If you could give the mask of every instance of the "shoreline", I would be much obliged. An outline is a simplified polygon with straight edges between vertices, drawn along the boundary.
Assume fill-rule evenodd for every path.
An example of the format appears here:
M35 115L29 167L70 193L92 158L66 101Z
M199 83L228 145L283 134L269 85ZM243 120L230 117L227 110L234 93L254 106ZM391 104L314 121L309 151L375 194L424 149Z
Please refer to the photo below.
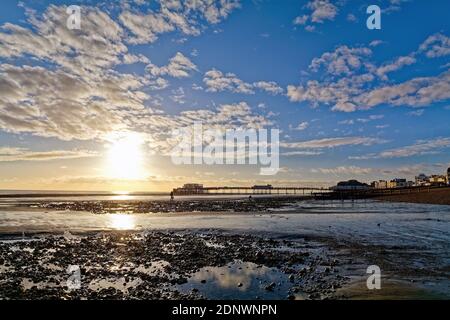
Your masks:
M430 189L426 192L419 192L404 194L395 194L375 197L371 199L382 201L391 202L396 202L413 203L420 204L443 205L450 205L450 188L444 188L442 189Z
M0 231L0 299L237 299L405 299L449 299L450 271L448 267L448 232L450 208L431 206L397 204L371 200L345 201L310 201L298 202L286 200L260 199L223 200L205 201L188 199L181 201L154 201L146 202L122 200L116 201L35 201L0 207L0 219L3 223ZM365 285L368 265L379 265L385 284L380 292L368 291ZM69 291L65 286L67 276L66 268L71 265L79 265L85 287L78 291ZM144 214L147 208L163 208L165 212ZM179 211L168 211L177 206ZM235 212L224 208L243 210ZM97 209L88 212L80 209Z
M429 281L429 277L435 277L434 273L426 271L416 272L406 265L391 262L382 247L361 245L357 243L343 242L332 238L316 237L296 234L289 237L285 235L249 234L223 230L190 230L169 230L92 232L80 234L68 233L61 235L37 235L16 241L0 240L0 299L190 299L226 299L231 296L237 299L288 299L292 300L347 299L402 299L406 298L425 299L433 298L448 299L448 295L423 288L420 283ZM370 291L365 286L367 264L378 263L383 269L383 276L386 280L384 290ZM81 274L81 288L69 291L66 286L67 277L66 268L71 265L79 266Z

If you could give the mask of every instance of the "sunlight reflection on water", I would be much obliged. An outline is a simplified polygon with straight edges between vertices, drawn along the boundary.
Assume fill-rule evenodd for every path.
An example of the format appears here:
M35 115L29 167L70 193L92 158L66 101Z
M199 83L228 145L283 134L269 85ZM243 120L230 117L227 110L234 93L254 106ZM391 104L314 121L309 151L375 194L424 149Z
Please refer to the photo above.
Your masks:
M118 230L130 230L135 228L136 226L134 217L130 215L118 214L111 214L110 216L109 214L110 224L111 228Z

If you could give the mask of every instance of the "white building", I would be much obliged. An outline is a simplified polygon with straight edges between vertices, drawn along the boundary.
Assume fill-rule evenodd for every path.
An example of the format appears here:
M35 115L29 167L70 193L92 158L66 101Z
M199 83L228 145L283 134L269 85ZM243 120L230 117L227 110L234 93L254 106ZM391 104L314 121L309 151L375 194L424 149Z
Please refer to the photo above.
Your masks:
M426 175L422 173L415 177L415 185L418 186L426 186L430 184L429 177Z
M388 188L388 182L385 180L380 180L372 182L372 187L376 189L384 189Z

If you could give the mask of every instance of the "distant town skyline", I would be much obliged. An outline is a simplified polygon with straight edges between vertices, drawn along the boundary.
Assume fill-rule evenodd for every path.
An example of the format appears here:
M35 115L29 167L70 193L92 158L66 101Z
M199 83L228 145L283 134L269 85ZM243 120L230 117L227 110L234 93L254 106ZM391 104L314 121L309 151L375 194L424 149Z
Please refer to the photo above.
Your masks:
M0 17L0 189L166 191L189 182L220 186L270 184L275 185L330 186L339 181L354 179L365 182L403 178L412 180L421 173L445 175L450 164L450 2L442 1L437 5L422 1L406 0L342 1L320 0L299 1L177 0L143 1L139 0L101 1L90 0L44 1L8 1L2 4ZM171 134L173 130L191 126L195 121L214 129L261 128L280 130L279 172L272 176L260 175L260 165L174 165L169 154L176 143ZM374 4L382 9L381 30L369 30L366 25L368 6ZM80 29L69 29L67 6L80 6Z

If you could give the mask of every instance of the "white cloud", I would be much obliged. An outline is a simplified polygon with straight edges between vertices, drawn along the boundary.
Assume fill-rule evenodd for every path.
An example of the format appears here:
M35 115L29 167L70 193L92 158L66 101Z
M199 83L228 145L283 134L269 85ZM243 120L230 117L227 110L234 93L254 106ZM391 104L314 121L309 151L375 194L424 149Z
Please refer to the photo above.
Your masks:
M384 41L380 40L374 40L370 42L369 46L374 47L376 47L384 43Z
M207 0L189 0L185 1L177 0L161 0L159 10L150 10L146 13L138 12L133 12L128 9L121 13L119 17L121 22L132 35L127 39L129 43L136 44L152 43L158 39L159 35L177 30L186 35L196 36L200 34L203 28L202 22L213 24L217 24L227 17L234 10L240 7L239 0L223 0L215 2Z
M178 51L175 56L171 58L166 66L159 67L151 63L147 65L146 69L151 75L156 77L161 76L168 75L172 77L179 78L188 77L192 71L196 71L197 69L196 65L188 58Z
M336 138L328 138L297 142L287 142L281 143L281 146L285 148L311 149L316 149L331 148L343 146L354 145L360 145L369 146L375 144L384 143L385 141L377 138L363 137L338 137Z
M411 65L415 63L416 63L416 58L415 58L411 56L401 56L403 57L398 57L395 61L383 65L376 70L376 74L381 78L384 80L388 80L386 74L400 69L405 66Z
M312 11L310 16L312 22L316 22L321 23L325 20L334 20L334 19L338 12L338 8L328 0L314 0L309 2L309 3L305 6Z
M420 47L420 51L425 52L426 56L430 58L434 58L439 57L450 55L450 38L440 33L438 33L428 37Z
M207 87L207 91L214 92L225 91L229 91L237 93L254 94L253 86L250 84L245 82L238 78L235 74L231 73L227 73L225 74L220 71L216 69L212 69L205 73L203 81Z
M359 48L350 48L346 46L341 46L336 48L334 52L328 52L324 53L321 57L313 59L309 67L312 71L317 72L323 66L327 72L333 75L343 75L341 74L350 75L355 71L360 69L363 65L366 58L370 56L373 52L368 48L361 47Z
M20 148L0 147L0 162L27 161L47 161L51 160L72 159L98 156L98 153L96 152L84 150L62 150L40 151L33 151L24 148Z
M296 17L293 22L296 25L305 25L309 18L309 16L307 15L303 15Z
M185 93L183 88L181 87L177 88L179 89L175 89L171 91L172 95L170 97L173 101L179 104L183 104L186 102L185 99Z
M288 84L287 95L291 102L308 102L314 107L322 104L330 106L333 111L352 112L359 110L366 110L382 104L397 106L424 107L436 102L448 100L450 96L450 71L446 71L436 76L412 78L403 82L386 84L387 74L400 69L405 66L414 64L418 53L414 52L409 55L399 57L391 62L385 63L378 67L368 60L372 50L362 47L352 48L341 46L334 51L325 53L320 57L313 59L309 67L314 73L324 69L324 79L320 81L316 80L311 80L297 86ZM383 80L377 83L377 79Z
M333 110L352 112L357 109L357 105L355 101L353 101L353 97L363 92L362 88L365 83L370 82L375 78L370 73L356 76L345 77L335 82L327 82L321 83L315 80L310 80L305 85L295 86L290 84L287 88L287 95L290 101L296 102L309 101L314 106L321 104L333 105Z
M296 130L302 131L308 128L309 127L309 123L305 121L300 123L299 124L295 129Z
M124 11L126 12L122 12L119 18L122 24L130 31L133 36L127 39L128 43L137 44L152 43L158 39L158 35L163 33L170 32L175 30L175 26L171 24L168 20L163 14L159 13L150 13L145 15L136 13L133 13L129 11Z
M328 175L332 174L333 175L339 176L346 175L344 176L353 175L365 175L370 174L374 171L373 170L372 168L363 168L356 166L338 166L340 167L330 168L322 168L312 169L314 173L319 173Z
M20 134L25 133L42 137L53 137L63 140L85 140L108 141L111 132L139 132L152 153L168 154L174 144L170 137L172 129L190 125L195 121L202 121L208 125L223 128L234 126L249 128L263 127L273 123L263 116L254 113L246 103L224 104L215 109L197 109L170 115L150 107L148 102L156 101L158 97L149 96L145 91L165 88L169 85L165 77L186 77L198 68L184 54L178 53L164 67L151 64L145 56L129 53L127 45L127 33L120 24L115 22L105 13L96 8L83 7L82 30L70 31L61 22L61 16L66 17L66 7L49 6L41 16L30 14L28 20L32 27L25 28L7 23L0 32L0 57L10 59L19 65L0 63L0 127L2 131ZM163 20L183 31L182 20L176 21L177 16L171 16L163 10L146 24L142 34L136 29L132 37L153 37L172 28L164 25ZM202 2L201 7L191 14L204 14L205 20L215 24L227 16L236 6L236 1L223 0L219 3ZM115 67L124 63L149 63L149 72L144 76L117 72ZM14 155L15 159L38 157L45 159L82 156L81 152L74 153L31 154L31 151L22 150L22 154ZM273 92L278 90L273 82L262 82L257 86ZM38 66L20 65L16 59L27 56L26 61L37 61ZM179 102L183 101L183 92L178 90L171 96ZM124 17L139 24L140 18L129 15ZM192 3L180 2L181 10ZM145 27L152 28L155 33L145 33ZM173 10L177 7L164 2ZM11 160L13 155L7 155Z
M287 152L282 152L281 155L286 156L315 156L323 154L323 152L321 151L291 151Z
M415 144L408 146L401 147L393 149L386 150L379 153L365 155L363 156L349 157L350 159L359 160L371 159L388 158L402 158L430 154L434 154L445 148L450 148L450 138L436 138L438 139L424 140L418 140Z
M273 95L282 94L284 91L276 82L270 81L271 82L265 81L254 82L253 85L254 87L265 91Z
M412 116L416 116L418 117L423 115L425 111L424 109L419 109L415 111L408 112L408 115Z
M384 103L396 106L402 105L416 107L429 105L434 102L446 100L450 98L450 73L448 71L434 77L420 77L409 80L399 84L388 85L362 93L362 94L354 98L355 102L363 106L363 108L370 108Z
M362 82L372 80L370 75L364 78L367 80L353 78L344 78L334 82L321 84L317 81L308 81L306 86L298 86L288 85L287 95L291 101L297 102L308 101L315 105L321 103L332 105L332 110L336 111L351 112L358 110L362 110L369 109L382 104L397 106L423 107L439 101L444 101L450 98L450 72L445 72L437 76L414 78L398 84L386 85L371 89L363 89Z
M74 32L61 23L61 17L66 17L66 7L50 5L41 17L29 16L28 21L35 31L8 23L4 24L0 33L0 57L13 58L30 55L42 60L49 61L79 75L93 77L92 73L99 72L120 62L120 56L126 53L127 47L122 43L123 31L120 25L115 22L105 13L96 8L88 7L83 7L83 28Z
M328 0L312 0L307 3L304 8L305 8L308 14L303 14L296 17L293 21L293 25L305 25L305 30L312 32L315 28L314 24L321 23L327 20L333 21L339 11L337 6Z
M224 73L216 69L213 69L206 72L204 76L203 81L207 87L207 91L213 92L230 91L236 93L250 94L254 94L256 89L262 90L270 94L275 95L283 93L284 91L276 82L270 81L260 81L252 83L245 82L237 77L234 73Z
M142 63L149 64L150 62L150 60L148 58L141 54L137 55L129 54L125 54L123 57L123 62L126 64Z

